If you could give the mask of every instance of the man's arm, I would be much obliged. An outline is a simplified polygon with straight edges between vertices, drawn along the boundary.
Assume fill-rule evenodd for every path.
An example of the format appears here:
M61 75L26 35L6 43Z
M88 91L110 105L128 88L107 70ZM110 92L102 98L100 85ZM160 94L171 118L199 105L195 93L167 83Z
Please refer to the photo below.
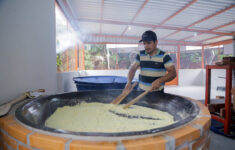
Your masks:
M139 64L135 63L131 66L131 67L128 73L128 80L126 85L123 91L124 92L126 92L130 90L131 88L131 83L135 75L136 71L139 67Z
M168 82L172 80L176 77L176 70L174 65L171 66L166 68L166 69L168 73L164 76L156 80L152 83L152 87L151 91L160 87L162 83Z

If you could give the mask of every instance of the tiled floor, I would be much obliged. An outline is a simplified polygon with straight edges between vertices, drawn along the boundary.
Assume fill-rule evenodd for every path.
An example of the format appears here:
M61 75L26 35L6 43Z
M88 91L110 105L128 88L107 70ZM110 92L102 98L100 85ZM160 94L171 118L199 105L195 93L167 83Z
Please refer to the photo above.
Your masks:
M205 97L205 87L199 86L166 86L165 88L165 92L168 93L184 96L192 98L196 100L199 100L203 102L201 103L204 103ZM233 139L223 136L219 134L213 133L215 132L210 131L211 138L210 149L211 150L235 150L235 139ZM211 90L211 99L215 99L216 97L217 96L224 96L224 92L220 91L218 91L215 89L213 90ZM213 100L215 101L217 100Z

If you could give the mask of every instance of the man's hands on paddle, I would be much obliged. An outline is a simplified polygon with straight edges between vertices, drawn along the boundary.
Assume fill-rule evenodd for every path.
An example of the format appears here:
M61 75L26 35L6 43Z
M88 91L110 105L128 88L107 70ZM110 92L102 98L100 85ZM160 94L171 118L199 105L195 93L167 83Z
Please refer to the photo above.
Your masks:
M160 80L154 80L156 81L152 82L152 86L150 90L150 92L151 92L156 89L158 89L161 85L161 84Z
M131 83L127 83L122 93L127 93L131 90L132 86Z

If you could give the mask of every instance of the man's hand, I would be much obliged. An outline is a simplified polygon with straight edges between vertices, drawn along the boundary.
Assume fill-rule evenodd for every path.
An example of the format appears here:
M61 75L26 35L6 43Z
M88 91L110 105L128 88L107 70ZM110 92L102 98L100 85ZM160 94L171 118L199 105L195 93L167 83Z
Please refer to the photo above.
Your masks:
M160 78L159 78L156 80L152 82L152 87L150 91L152 91L159 88L160 87L162 83L168 82L172 80L176 77L176 71L174 65L171 66L166 68L166 69L168 73L164 76Z
M128 80L126 85L122 93L125 93L130 91L132 86L131 83L131 82L133 79L136 71L139 67L139 64L135 63L134 65L133 63L128 73Z
M126 93L130 91L132 86L131 83L127 83L122 93Z
M152 83L152 87L150 91L151 92L156 89L158 89L161 85L161 83L159 79L158 79L153 82Z

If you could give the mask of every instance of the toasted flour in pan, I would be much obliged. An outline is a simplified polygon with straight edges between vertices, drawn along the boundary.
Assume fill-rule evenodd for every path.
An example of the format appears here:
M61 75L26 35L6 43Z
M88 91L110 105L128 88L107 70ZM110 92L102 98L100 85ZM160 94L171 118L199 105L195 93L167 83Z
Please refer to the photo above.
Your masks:
M123 132L140 131L163 127L174 123L173 116L166 112L141 106L133 105L127 109L122 109L123 105L107 104L94 102L92 103L87 103L83 102L79 104L74 106L65 106L57 109L46 121L45 125L48 127L65 130L79 132L101 132L105 133L116 132Z

